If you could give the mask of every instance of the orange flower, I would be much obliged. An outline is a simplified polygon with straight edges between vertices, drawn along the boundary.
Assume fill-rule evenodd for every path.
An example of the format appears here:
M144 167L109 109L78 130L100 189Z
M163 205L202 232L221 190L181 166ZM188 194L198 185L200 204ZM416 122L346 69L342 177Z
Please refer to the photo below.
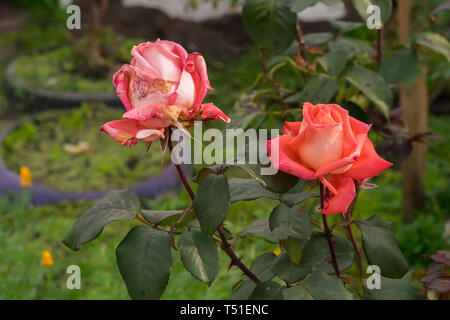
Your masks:
M20 169L20 183L21 187L26 188L31 186L32 184L32 178L31 173L28 167L24 166L23 165Z
M53 261L52 256L50 252L50 251L45 250L42 254L42 258L41 262L42 266L48 267L53 265Z

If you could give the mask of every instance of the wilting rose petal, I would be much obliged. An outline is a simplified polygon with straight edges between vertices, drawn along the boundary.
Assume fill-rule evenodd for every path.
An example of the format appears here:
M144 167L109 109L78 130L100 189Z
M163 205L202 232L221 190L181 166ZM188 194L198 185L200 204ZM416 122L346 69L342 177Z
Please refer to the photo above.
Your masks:
M109 134L119 143L127 145L134 145L140 137L144 140L156 138L158 134L150 134L152 130L158 130L170 126L179 127L184 124L191 125L194 120L210 120L219 119L227 122L231 121L221 110L212 104L201 104L207 91L212 89L208 79L206 63L202 55L198 53L187 54L184 48L174 42L159 40L152 42L145 42L133 47L131 52L133 56L130 65L124 65L114 76L113 81L118 95L127 111L122 117L128 121L122 122L109 122L103 126L102 130Z

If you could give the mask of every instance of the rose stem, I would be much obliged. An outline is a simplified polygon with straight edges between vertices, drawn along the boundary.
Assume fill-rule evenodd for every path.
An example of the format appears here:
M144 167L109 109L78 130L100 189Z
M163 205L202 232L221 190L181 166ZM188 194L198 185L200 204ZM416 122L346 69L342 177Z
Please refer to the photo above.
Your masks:
M261 283L261 282L258 277L249 270L241 261L235 254L227 240L223 230L223 226L221 225L218 229L219 234L222 242L222 248L228 255L232 261L232 264L237 266L246 275L255 283L257 284Z
M182 168L179 164L175 164L179 177L183 184L191 199L192 200L194 200L194 193L188 182L184 172ZM168 142L168 146L171 153L173 149L173 143L171 139L171 133L172 131L170 127L168 129L168 138L167 136Z
M335 270L336 275L340 278L340 273L338 265L335 251L332 238L332 235L329 228L326 215L322 213L322 217L324 228L325 234L327 238L329 246L332 259L332 263ZM319 181L320 189L320 195L321 209L323 209L323 204L325 195L324 191L324 187L322 183L320 182Z
M222 245L221 247L224 251L230 258L233 265L235 265L254 282L258 284L261 282L256 275L253 274L241 261L236 255L231 246L228 242L225 236L222 225L218 229L219 234L222 241ZM179 176L182 182L192 201L194 200L194 193L186 178L184 171L180 165L175 164ZM173 149L173 143L171 140L171 129L169 126L168 135L168 146L171 153Z
M379 28L381 29L378 29L378 33L377 48L377 54L378 68L380 68L382 62L382 58L383 40L383 28Z
M362 254L360 247L358 245L354 235L351 222L353 210L354 210L358 194L358 189L356 192L356 196L352 204L351 204L349 209L348 209L346 214L343 214L344 219L349 223L346 226L351 242L355 250L357 257L356 262L357 260L357 264L360 274L361 278L363 277L364 273L363 271Z

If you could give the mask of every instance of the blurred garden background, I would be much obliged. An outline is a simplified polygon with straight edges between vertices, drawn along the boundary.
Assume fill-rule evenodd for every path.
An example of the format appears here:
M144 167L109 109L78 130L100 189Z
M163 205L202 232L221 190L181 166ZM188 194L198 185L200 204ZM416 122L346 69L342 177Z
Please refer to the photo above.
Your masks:
M263 71L259 52L244 28L240 12L243 1L213 0L159 1L146 0L72 1L40 0L2 0L0 4L0 107L1 156L4 166L0 172L0 226L0 299L129 299L115 261L115 248L134 222L109 225L97 240L85 245L83 250L72 252L60 242L78 217L93 204L96 192L138 184L162 174L170 158L161 159L158 145L153 145L145 157L145 143L132 148L122 147L98 130L105 121L120 118L123 112L111 82L112 74L131 59L130 49L139 42L163 39L179 42L189 52L198 51L204 55L208 68L209 79L214 90L207 94L205 102L213 102L231 117L242 105L239 99ZM376 214L392 222L399 245L413 270L421 270L431 262L421 256L450 248L450 69L448 46L443 46L440 53L423 46L420 50L420 68L426 68L425 79L417 68L395 69L407 86L416 86L418 77L424 79L422 101L411 101L426 106L425 123L428 139L410 139L409 144L398 143L397 136L392 137L393 145L384 156L396 164L371 181L381 187L360 191L354 214L355 219L364 219ZM310 46L325 50L336 36L343 35L376 46L377 32L369 29L349 1L311 1L298 15L303 36L320 33L322 38L312 37ZM221 270L218 279L209 287L192 277L176 259L168 287L161 299L225 299L229 297L229 288L241 278L238 268L228 269L228 258L220 251ZM415 1L411 2L410 30L424 27L450 39L450 4L446 0ZM227 226L237 236L256 219L265 218L277 201L262 199L252 202L237 202L232 205ZM140 200L145 208L180 209L189 205L189 199L184 189L172 185ZM245 263L250 263L261 250L278 250L278 245L247 236L233 239L236 251ZM392 17L384 27L384 51L397 46L400 15L396 13L400 1L393 1ZM81 7L81 30L68 30L66 6L73 2ZM393 90L391 118L400 118L393 110L401 104L401 90L388 69L382 74ZM81 290L68 290L66 268L74 264L81 267ZM418 178L404 177L411 171L401 166L408 157L422 157L426 159ZM24 185L18 189L5 182L25 174L23 166L31 172L32 184L43 188L36 191ZM277 75L285 83L303 85L302 81L281 70ZM41 262L43 250L52 253L53 265L44 267ZM419 156L407 148L428 145ZM54 204L58 191L66 192L61 202ZM66 195L87 192L85 200ZM404 183L406 178L411 183L420 185L410 189ZM223 129L226 124L212 124ZM35 192L44 194L40 199Z

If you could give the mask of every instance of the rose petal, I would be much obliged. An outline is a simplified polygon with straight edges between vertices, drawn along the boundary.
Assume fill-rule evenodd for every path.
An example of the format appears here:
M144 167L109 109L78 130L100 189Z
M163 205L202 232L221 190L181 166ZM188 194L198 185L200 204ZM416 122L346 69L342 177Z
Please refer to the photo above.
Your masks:
M162 129L145 129L138 131L136 134L136 138L139 139L149 142L160 138L164 138L164 130Z
M178 86L175 92L177 96L174 104L181 105L186 106L184 107L191 108L196 106L194 104L196 96L196 89L192 75L185 70L181 73L181 78Z
M289 146L289 143L294 139L288 135L280 135L274 139L267 141L267 147L268 151L273 167L281 171L291 174L300 178L305 179L311 180L315 179L314 172L304 167L300 164L300 160L296 152L293 152Z
M224 121L228 123L232 120L216 106L212 103L201 104L200 111L202 119L209 120L216 120L218 119Z
M393 164L379 157L375 150L371 141L367 137L357 162L353 164L351 168L344 175L345 177L349 177L356 180L364 179L372 177L378 175L379 173L393 165Z
M188 56L185 69L190 73L194 82L195 86L195 100L193 106L195 107L201 104L208 90L212 90L208 77L206 63L202 55L198 53L193 53Z
M162 111L163 105L159 104L152 104L150 105L142 106L134 108L130 110L123 114L123 118L128 119L130 119L140 121L144 121L148 120L152 118L161 118L162 116Z
M127 111L128 110L132 109L132 105L128 95L128 91L130 80L134 75L135 71L133 69L130 65L124 64L119 71L114 74L113 78L113 82L116 88L116 93L120 99Z
M116 141L122 145L128 145L126 146L136 145L137 141L136 137L136 133L141 129L142 129L136 121L132 120L116 120L105 123L100 130L106 133L112 137Z
M337 194L334 194L328 190L324 201L324 208L322 208L322 214L336 214L343 213L347 212L349 206L355 197L356 195L355 186L353 180L350 178L346 178L339 175L331 175L327 179L329 183L333 186Z
M289 122L285 121L284 123L283 132L285 134L289 134L293 136L297 136L299 132L302 122Z
M145 70L152 74L155 74L156 78L178 82L180 78L183 67L187 57L187 52L179 45L171 41L157 40L158 41L142 43L134 47L131 52L136 61L136 66Z

